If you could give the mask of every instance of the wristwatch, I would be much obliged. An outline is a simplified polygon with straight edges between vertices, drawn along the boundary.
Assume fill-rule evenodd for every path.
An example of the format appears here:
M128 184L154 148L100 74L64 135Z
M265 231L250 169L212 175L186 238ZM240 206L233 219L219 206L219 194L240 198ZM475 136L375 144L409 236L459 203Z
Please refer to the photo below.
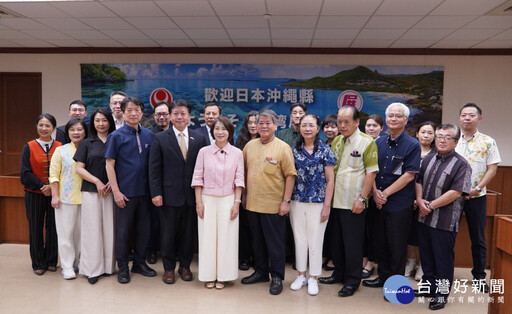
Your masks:
M476 186L475 189L478 193L481 193L482 189L480 187Z
M358 202L359 200L362 204L363 202L363 205L366 205L366 200L360 196L358 198Z
M283 200L283 202L287 202L285 203L290 204L291 200L289 199L285 200L287 199Z

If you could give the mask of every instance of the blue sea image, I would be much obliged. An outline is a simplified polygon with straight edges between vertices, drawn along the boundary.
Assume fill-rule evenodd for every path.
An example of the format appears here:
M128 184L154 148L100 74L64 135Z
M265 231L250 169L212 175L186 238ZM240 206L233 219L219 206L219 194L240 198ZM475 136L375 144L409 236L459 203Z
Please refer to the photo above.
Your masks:
M191 115L191 128L199 127L204 121L200 119L205 103L205 88L213 88L218 90L217 101L222 107L222 113L233 121L238 132L246 115L250 110L272 109L279 115L289 115L289 108L292 102L283 102L281 98L278 102L268 101L267 91L276 89L280 91L287 89L297 89L297 101L300 101L299 97L300 89L283 85L289 81L289 78L277 79L266 79L259 78L248 80L219 80L197 79L136 79L116 84L82 85L82 100L88 104L89 112L98 107L108 107L110 94L113 90L121 90L132 96L139 98L145 103L145 116L152 115L153 109L149 100L151 92L158 88L165 88L171 92L174 100L183 99L191 103L193 107ZM404 102L413 96L408 95L373 92L360 92L363 99L363 107L361 111L370 114L378 114L384 117L386 107L393 102ZM322 120L327 114L336 114L338 109L337 100L343 90L322 90L314 89L313 94L313 103L307 103L309 113L317 114ZM235 90L234 100L236 101L236 89L244 88L249 90L249 102L226 102L220 101L221 89L231 88ZM265 99L259 102L251 100L251 91L257 89L263 90ZM419 113L419 109L411 108L411 115ZM286 128L290 124L289 116L286 121Z

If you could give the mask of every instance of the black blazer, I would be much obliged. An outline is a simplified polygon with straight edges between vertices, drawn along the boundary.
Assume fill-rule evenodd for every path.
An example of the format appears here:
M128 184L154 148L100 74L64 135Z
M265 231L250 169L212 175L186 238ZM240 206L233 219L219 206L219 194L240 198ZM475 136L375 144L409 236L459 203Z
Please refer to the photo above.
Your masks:
M56 130L56 140L62 143L62 145L69 143L70 142L66 140L65 131L65 125L61 125L63 126L58 126Z
M199 131L188 129L189 137L189 142L186 162L184 159L180 149L179 144L172 127L167 130L156 134L151 145L149 160L149 178L151 197L162 195L164 205L178 207L186 204L190 206L195 206L195 193L191 185L195 165L198 153L201 148L208 145L204 137Z
M205 138L207 145L211 145L209 134L209 133L206 126L204 126L196 130L200 131L204 138Z

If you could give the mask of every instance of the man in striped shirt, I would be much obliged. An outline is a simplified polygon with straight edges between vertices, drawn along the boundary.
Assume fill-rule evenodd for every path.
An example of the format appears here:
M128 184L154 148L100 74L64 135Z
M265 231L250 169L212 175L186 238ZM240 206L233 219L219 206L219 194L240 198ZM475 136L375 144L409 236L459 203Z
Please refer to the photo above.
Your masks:
M335 167L335 185L331 220L333 220L331 239L332 246L331 251L335 269L331 276L319 278L320 283L329 284L341 282L346 285L338 292L338 296L345 297L352 296L359 286L362 278L361 263L363 256L363 250L365 226L366 202L378 170L378 155L377 146L372 138L359 130L359 112L354 106L345 106L338 111L337 120L338 126L341 136L336 137L331 145L337 160Z

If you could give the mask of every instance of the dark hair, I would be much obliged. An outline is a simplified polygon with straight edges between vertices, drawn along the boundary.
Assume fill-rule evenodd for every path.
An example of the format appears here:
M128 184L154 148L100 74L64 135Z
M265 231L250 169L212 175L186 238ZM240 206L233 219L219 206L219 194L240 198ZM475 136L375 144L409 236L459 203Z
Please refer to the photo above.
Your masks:
M69 109L71 109L71 106L75 104L83 106L87 111L87 105L81 100L75 100L73 101L69 104L68 110Z
M301 150L303 149L304 139L301 133L299 131L299 136L295 146L297 150ZM302 120L306 117L312 117L315 119L316 119L317 126L320 127L320 119L317 115L311 114L307 114L303 116L302 116L300 120L300 123L302 123ZM318 132L314 140L314 148L315 150L318 149L320 138L319 133L321 132Z
M54 129L56 128L57 124L56 120L54 116L48 113L43 113L38 116L36 122L36 127L40 121L40 120L45 119L49 120L52 125Z
M439 125L436 129L436 131L440 130L444 130L453 129L454 131L454 140L458 141L460 138L460 128L457 126L453 124L447 123L446 123Z
M127 96L126 99L125 97L121 103L121 109L124 114L124 112L128 103L130 103L130 102L140 107L142 112L144 112L144 103L139 98L131 96Z
M231 122L229 118L221 116L219 116L219 117L215 119L210 130L210 133L213 138L215 138L214 134L214 130L215 126L218 122L222 123L228 132L229 136L227 141L231 141L234 135L234 126L232 122Z
M431 126L433 129L435 134L436 126L436 124L434 122L430 121L423 121L418 127L416 131L416 134L418 134L421 128L425 126ZM434 140L430 143L431 148L435 146Z
M161 101L157 103L156 103L154 107L154 111L155 111L157 107L164 105L167 106L168 110L169 108L169 114L170 112L170 108L169 104L165 103L167 102Z
M171 113L173 108L181 106L183 106L187 108L189 115L191 112L192 108L190 103L182 99L177 99L171 103L169 108Z
M354 121L359 119L360 116L359 111L355 106L342 106L338 111L338 113L343 110L345 110L347 109L352 111L352 118Z
M126 97L127 97L127 94L121 91L113 91L110 96L110 98L111 98L116 95L120 95Z
M290 113L292 112L295 107L299 107L302 108L305 113L307 113L307 106L304 104L300 103L297 103L293 104L290 108Z
M480 107L473 103L468 103L462 107L459 113L460 114L464 108L471 107L476 108L479 115L480 116L482 115L482 111Z
M258 113L257 111L251 111L245 116L242 127L239 132L238 135L236 143L236 147L237 147L242 150L245 146L251 139L251 134L249 133L248 126L249 121L250 117L257 117ZM259 137L259 134L257 134L257 137Z
M71 142L71 140L69 136L69 129L74 125L78 123L80 123L82 126L84 130L85 134L84 138L86 138L88 135L88 128L84 120L77 118L71 118L67 123L65 127L65 132L66 142Z
M112 115L107 109L103 108L96 108L92 113L90 118L90 122L89 131L92 136L97 137L97 131L94 125L94 121L95 117L98 113L104 115L107 120L109 124L108 134L109 134L116 130L115 123Z
M325 116L322 122L321 127L322 131L324 128L324 127L330 124L333 124L337 126L337 116L333 114Z
M372 114L368 116L366 120L367 121L371 119L373 120L381 126L382 129L384 125L384 124L383 120L381 116L377 114ZM366 125L366 122L365 123Z
M219 114L222 114L222 108L216 103L207 103L204 107L203 112L205 112L208 107L217 106L219 110Z

